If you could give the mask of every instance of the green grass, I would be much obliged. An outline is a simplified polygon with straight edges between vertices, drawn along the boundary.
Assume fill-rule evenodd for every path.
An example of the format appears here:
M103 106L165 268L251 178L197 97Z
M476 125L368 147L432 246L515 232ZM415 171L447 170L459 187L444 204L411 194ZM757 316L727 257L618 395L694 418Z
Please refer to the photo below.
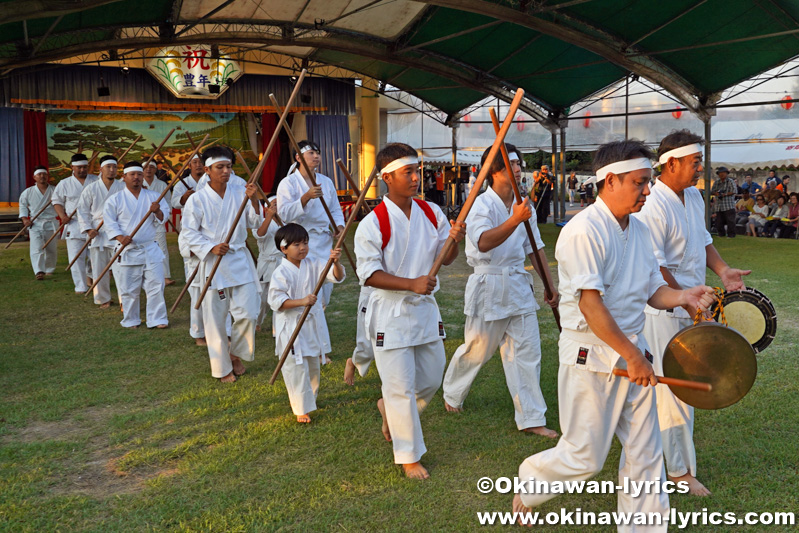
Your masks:
M479 530L475 512L510 509L509 495L478 493L475 482L481 477L514 476L522 459L555 443L517 432L498 356L482 370L460 415L445 414L440 391L422 418L428 452L423 460L433 476L426 482L407 481L393 463L391 447L383 441L375 402L381 393L376 368L350 388L342 383L343 363L353 349L358 285L348 265L348 280L336 287L328 314L335 362L323 368L319 407L309 427L295 423L282 380L271 386L267 383L276 362L271 335L258 333L255 360L236 384L224 385L211 378L206 349L195 347L188 334L188 302L184 302L166 330L122 330L118 308L105 312L73 293L63 243L59 247L59 268L54 278L36 283L29 265L27 243L2 252L0 262L0 531L148 531L152 530L211 531L446 531ZM714 493L708 500L676 495L671 503L681 511L797 511L799 477L797 454L799 392L796 354L799 308L794 290L799 253L797 241L738 238L717 243L722 255L734 265L755 270L747 282L767 294L777 307L780 322L776 341L758 358L759 376L749 396L724 411L698 411L696 437L700 477ZM462 292L469 272L462 254L454 265L442 270L443 289L437 295L449 337L445 344L449 358L463 338ZM557 334L551 312L539 313L543 340L542 387L549 406L548 425L557 428ZM557 498L538 509L545 512L578 507L587 511L615 511L615 495L577 495ZM599 479L615 480L620 448L616 442ZM169 235L174 278L183 278L174 235ZM541 228L551 259L557 232L550 224ZM180 283L167 289L167 305L171 305L180 289ZM544 527L543 531L571 531L576 527ZM608 531L613 528L595 526L585 531ZM761 531L761 525L734 531ZM715 525L709 531L733 531Z

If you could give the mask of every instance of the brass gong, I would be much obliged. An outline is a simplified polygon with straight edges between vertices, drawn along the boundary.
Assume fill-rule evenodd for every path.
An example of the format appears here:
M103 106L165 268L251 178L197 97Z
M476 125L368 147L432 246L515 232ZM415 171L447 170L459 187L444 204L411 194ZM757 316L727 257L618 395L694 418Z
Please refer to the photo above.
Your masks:
M754 349L748 340L736 330L715 322L702 322L685 328L677 333L670 341L664 353L663 362L663 374L668 377L708 383L712 385L712 391L700 391L679 387L670 387L673 393L684 402L696 408L707 409L720 409L736 403L748 393L754 383L757 373L757 363Z

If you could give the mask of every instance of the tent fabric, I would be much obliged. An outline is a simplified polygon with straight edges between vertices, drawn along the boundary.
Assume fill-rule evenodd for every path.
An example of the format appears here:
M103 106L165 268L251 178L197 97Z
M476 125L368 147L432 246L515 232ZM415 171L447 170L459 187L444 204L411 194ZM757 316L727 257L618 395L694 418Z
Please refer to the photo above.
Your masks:
M26 187L25 141L24 128L24 110L18 109L0 108L0 202L4 203L11 202L17 202L21 193Z
M25 178L26 188L34 185L33 174L36 166L43 165L49 168L48 159L48 148L45 112L25 110L23 114L24 143L25 165Z

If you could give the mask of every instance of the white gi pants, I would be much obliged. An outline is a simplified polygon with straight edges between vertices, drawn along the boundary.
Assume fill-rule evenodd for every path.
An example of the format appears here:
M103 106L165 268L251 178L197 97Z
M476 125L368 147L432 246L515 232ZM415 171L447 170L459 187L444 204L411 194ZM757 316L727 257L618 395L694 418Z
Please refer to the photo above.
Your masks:
M71 268L71 273L76 293L85 293L88 289L87 280L91 271L89 267L89 253L85 250L79 259L75 262ZM66 239L68 258L71 263L78 253L85 243L85 239Z
M195 309L196 303L198 299L201 288L191 285L188 290L190 298L190 336L195 339L200 339L205 338L205 332L202 309ZM231 337L232 325L232 320L229 313L226 319L226 332L228 337ZM189 264L184 259L184 269L186 280L190 277L193 270L189 271Z
M668 386L660 384L656 386L656 396L658 416L667 471L670 476L679 477L689 473L696 476L696 453L693 440L694 418L694 408L676 397ZM651 315L647 313L644 331L644 335L653 353L653 366L656 374L663 375L663 355L670 340L678 331L693 324L693 320L689 318L674 318L665 314Z
M164 255L163 263L163 267L164 277L171 279L171 272L169 260L169 255L166 238L166 231L162 229L156 229L156 241L159 247Z
M516 425L519 430L546 425L546 404L540 388L540 367L541 355L539 329L536 312L486 322L480 317L467 316L465 324L465 343L457 349L451 360L443 382L444 399L452 407L461 408L473 382L482 366L488 362L499 347L507 385L513 401Z
M526 480L532 477L539 481L576 481L589 479L602 469L610 448L614 433L619 439L623 447L619 468L619 485L626 476L632 481L666 481L664 469L660 434L658 427L654 388L635 385L625 378L579 369L574 366L561 364L559 369L558 390L561 429L563 433L556 446L529 457L519 467L519 477ZM658 513L665 517L669 511L669 496L663 492L643 490L637 498L623 492L618 493L618 512ZM535 507L553 498L556 494L537 494L519 494L526 507ZM619 525L618 531L632 532L643 531L668 531L665 523L660 526ZM575 347L568 352L576 352L580 347ZM561 351L565 341L561 337Z
M261 282L261 302L260 309L256 325L261 326L269 309L270 309L267 296L269 287L269 283ZM276 333L275 326L275 313L271 312L271 333L274 338Z
M320 384L320 356L302 357L302 364L297 364L293 355L289 354L282 367L281 371L287 390L293 414L298 416L307 414L317 409L316 402Z
M99 274L108 264L114 252L114 248L93 248L89 247L89 252L92 271ZM111 301L110 282L111 276L109 272L98 282L93 290L94 303L100 305ZM116 276L116 268L113 268L114 274Z
M143 265L127 265L115 264L114 269L115 281L123 310L123 319L120 323L124 328L141 325L140 312L140 295L143 288L146 296L146 326L150 328L168 324L167 313L164 297L164 279L162 262Z
M382 391L387 421L392 439L395 463L401 464L417 463L426 451L420 420L420 413L425 409L440 386L446 362L443 340L437 340L426 344L389 350L375 351L375 361L382 383Z
M49 228L47 230L40 228L29 228L30 244L30 257L33 270L35 274L42 272L49 274L54 272L57 260L57 248L58 240L54 238L46 248L42 250L43 245L52 234L53 230Z
M220 290L209 289L201 305L212 374L214 378L223 378L234 370L229 355L234 355L245 361L252 361L254 357L255 324L260 306L260 295L254 282L250 282L245 284ZM233 322L230 341L225 327L228 315L232 315Z
M372 343L367 337L365 324L366 308L372 291L361 288L359 295L357 315L356 336L356 346L351 357L354 365L362 377L366 375L371 363L375 358Z

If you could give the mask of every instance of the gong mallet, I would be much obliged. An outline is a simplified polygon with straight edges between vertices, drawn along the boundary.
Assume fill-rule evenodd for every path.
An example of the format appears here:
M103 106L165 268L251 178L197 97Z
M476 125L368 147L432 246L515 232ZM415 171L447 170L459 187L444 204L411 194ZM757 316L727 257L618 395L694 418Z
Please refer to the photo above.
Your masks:
M711 392L713 389L712 385L713 384L675 378L671 378L662 376L655 376L658 383L668 385L706 392ZM617 376L629 378L628 370L617 368L613 368L612 374Z
M22 235L27 228L32 227L33 222L51 205L52 201L51 200L31 218L30 221L31 226L24 226L9 242L5 247L5 249L8 249L14 241ZM47 242L49 243L52 238Z
M84 296L88 295L110 269L114 262L121 254L127 245L122 244L116 251L109 262L103 270L100 275L95 278L91 287L86 292ZM155 203L159 203L175 184L178 180L176 176L159 195ZM149 218L152 212L148 212L141 220L134 229L129 236L132 239ZM183 167L185 167L188 163L200 149L207 139L209 135L206 135L198 146L186 161L184 162ZM165 212L164 217L168 216Z
M310 169L301 152L298 144L288 124L284 124L284 128L291 145L294 150L299 156L300 163L309 177L313 187L317 187L318 185L315 179L315 172ZM337 230L337 225L327 204L323 196L318 198L327 215L334 234ZM347 257L355 273L356 269L357 271L355 262L346 246L342 243L342 249ZM277 109L281 108L273 95L270 95L270 100Z
M282 126L286 124L286 120L307 72L304 68L300 74L283 112L261 160L247 183L254 183L256 177L260 175L277 140ZM223 256L220 255L216 257L213 267L199 296L195 309L199 309L206 293L221 262ZM229 244L233 234L250 199L245 195L240 206L232 225L226 237L225 244Z
M544 288L546 299L552 299L554 292L548 273L548 271L539 255L532 228L529 220L525 220L524 225L528 239L531 245L533 251L532 256L540 272ZM522 197L512 170L509 157L505 143L501 143L501 151L505 166L508 173L517 205L522 203ZM494 129L496 134L499 134L500 126L496 113L493 107L489 110ZM552 310L558 330L561 331L560 316L557 308L553 306Z
M313 306L305 306L294 330L269 381L270 385L274 383L299 334L301 329ZM374 168L363 191L359 196L342 232L334 245L333 249L341 248L344 240L350 227L357 217L357 213L365 200L365 194L378 174L378 169ZM329 258L313 291L313 295L317 296L325 283L327 275L334 262L332 258Z

